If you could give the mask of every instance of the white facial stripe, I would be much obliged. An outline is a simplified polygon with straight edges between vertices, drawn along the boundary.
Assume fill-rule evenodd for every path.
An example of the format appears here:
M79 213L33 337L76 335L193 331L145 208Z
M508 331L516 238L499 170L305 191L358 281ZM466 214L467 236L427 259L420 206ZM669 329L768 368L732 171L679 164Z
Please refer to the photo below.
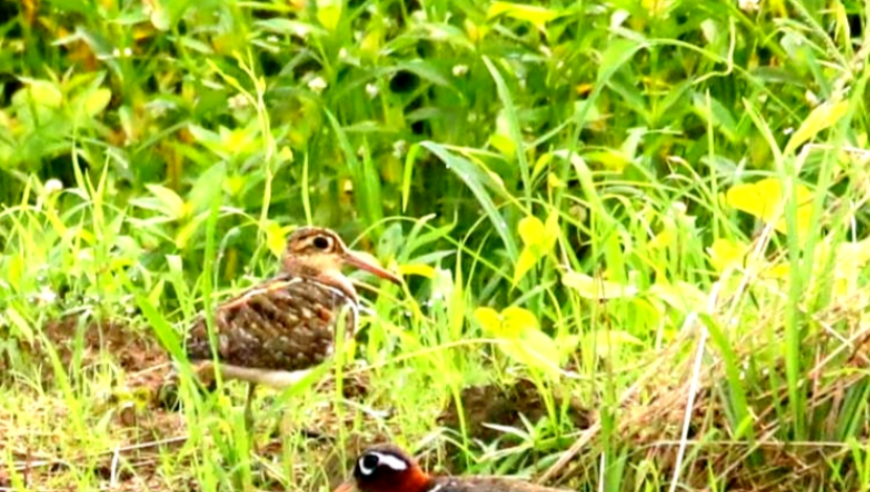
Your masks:
M402 471L407 470L408 464L403 460L391 454L382 453L374 451L368 454L370 454L378 457L379 461L379 465L386 466L395 471Z

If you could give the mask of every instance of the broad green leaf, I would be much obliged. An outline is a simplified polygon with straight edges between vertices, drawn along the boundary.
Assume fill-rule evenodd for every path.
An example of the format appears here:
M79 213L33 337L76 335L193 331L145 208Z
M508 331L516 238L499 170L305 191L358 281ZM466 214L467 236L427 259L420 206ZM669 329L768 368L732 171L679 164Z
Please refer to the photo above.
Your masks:
M160 185L153 184L149 184L145 186L159 201L164 207L165 212L170 216L174 218L181 218L185 213L185 204L183 200L175 191Z
M502 311L502 334L508 337L515 338L521 335L525 330L538 330L538 320L532 312L523 308L515 306L511 306Z
M716 270L720 274L725 271L728 267L739 267L743 265L748 246L744 243L722 238L717 238L710 247L706 248L709 258L711 264Z
M399 271L403 276L414 275L421 276L430 279L434 279L436 276L436 270L432 266L420 263L416 263L414 264L404 264L399 266Z
M102 112L108 105L112 96L111 90L106 88L98 88L87 95L87 96L84 102L84 108L85 114L92 117Z
M489 6L487 13L487 19L490 20L497 16L504 15L520 20L530 22L539 28L543 29L546 23L558 18L560 14L554 10L542 7L516 3L497 1Z
M500 327L501 323L501 317L495 309L487 307L480 307L475 310L473 316L480 324L486 334L491 335L496 335L501 331Z
M513 280L513 285L517 285L534 266L538 262L539 258L533 251L530 246L525 246L520 253L520 254L515 265Z
M601 279L591 277L587 275L577 272L568 272L561 278L564 285L575 290L580 296L589 299L599 300L631 297L635 296L638 292L637 288Z
M545 239L545 228L543 223L536 216L527 216L520 220L518 224L518 232L524 244L528 246L537 245L541 244Z
M839 120L843 118L848 110L849 103L846 100L835 102L828 101L816 107L802 123L798 129L789 140L784 152L786 154L792 154L804 143L810 140L822 131L836 124Z
M769 224L781 214L781 209L784 205L785 197L780 180L776 178L765 178L755 183L739 184L732 187L726 192L726 201L729 206L747 213ZM798 184L796 188L797 198L797 219L798 235L801 237L810 230L812 226L810 222L812 211L813 192L804 185ZM775 229L782 233L788 232L785 218L780 218L775 225Z
M321 25L330 31L334 32L337 28L341 19L342 11L342 0L317 0L317 18Z
M269 250L272 254L279 258L283 255L286 243L284 231L279 223L273 220L267 220L265 224L266 243Z
M62 104L63 96L59 88L54 84L46 81L31 79L21 79L26 83L26 87L16 92L13 98L13 104L20 106L26 106L33 104L44 107L57 108Z
M559 213L557 209L553 208L547 218L544 227L544 248L547 253L553 250L558 240L560 234L559 219Z

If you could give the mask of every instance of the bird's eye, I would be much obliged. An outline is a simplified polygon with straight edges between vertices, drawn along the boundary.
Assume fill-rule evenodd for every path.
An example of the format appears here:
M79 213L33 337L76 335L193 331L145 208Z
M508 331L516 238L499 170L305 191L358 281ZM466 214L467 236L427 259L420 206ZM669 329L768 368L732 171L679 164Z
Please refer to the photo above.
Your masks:
M312 243L315 247L321 250L326 250L331 246L331 242L328 238L321 236L317 236L319 237L315 237Z
M379 465L379 460L378 456L371 454L362 457L359 461L359 467L361 472L365 475L369 475L373 474L375 470Z

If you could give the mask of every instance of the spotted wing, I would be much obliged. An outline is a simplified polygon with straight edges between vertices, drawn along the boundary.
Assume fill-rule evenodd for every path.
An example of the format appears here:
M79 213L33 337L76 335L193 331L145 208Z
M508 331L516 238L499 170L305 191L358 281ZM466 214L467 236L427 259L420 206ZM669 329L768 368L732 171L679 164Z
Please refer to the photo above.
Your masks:
M333 351L335 321L345 305L348 313L345 331L350 334L355 328L355 312L349 298L340 291L309 279L278 277L252 288L217 308L214 321L219 359L224 363L251 368L292 371L306 369L323 362ZM187 349L190 360L208 360L213 358L205 318L200 318L189 333Z

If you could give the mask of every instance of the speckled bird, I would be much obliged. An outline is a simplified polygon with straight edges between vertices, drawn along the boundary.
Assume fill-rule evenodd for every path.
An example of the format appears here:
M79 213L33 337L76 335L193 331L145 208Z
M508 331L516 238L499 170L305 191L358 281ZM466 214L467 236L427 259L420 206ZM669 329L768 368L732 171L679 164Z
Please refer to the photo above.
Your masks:
M432 476L423 471L417 462L400 448L390 444L383 444L368 448L358 458L354 467L353 478L336 488L333 492L349 492L355 488L361 492L568 492L563 489L548 488L513 478L488 476L457 477L453 476Z
M303 372L324 362L333 352L336 325L341 313L345 313L344 333L351 338L357 329L359 300L353 282L340 271L343 265L359 268L401 285L400 278L359 253L348 249L336 233L326 228L302 227L295 230L288 239L283 259L283 269L277 276L251 288L216 308L214 326L218 365L223 378L250 382L245 410L246 422L252 425L251 403L256 385L261 384L279 388L293 384ZM195 365L197 374L204 382L214 377L212 362L214 355L205 318L201 316L189 332L186 346L188 359Z

